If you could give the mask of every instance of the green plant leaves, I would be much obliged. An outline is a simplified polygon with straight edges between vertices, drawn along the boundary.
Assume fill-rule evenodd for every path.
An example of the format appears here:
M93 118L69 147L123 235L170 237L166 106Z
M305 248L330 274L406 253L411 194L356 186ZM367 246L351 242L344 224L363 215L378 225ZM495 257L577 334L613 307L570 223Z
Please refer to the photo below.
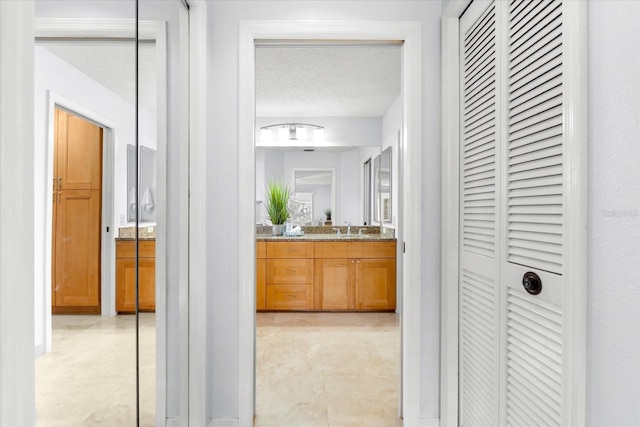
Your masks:
M267 190L265 204L266 210L273 225L282 224L289 218L288 204L291 193L289 188L282 179L280 180L270 180L267 185Z

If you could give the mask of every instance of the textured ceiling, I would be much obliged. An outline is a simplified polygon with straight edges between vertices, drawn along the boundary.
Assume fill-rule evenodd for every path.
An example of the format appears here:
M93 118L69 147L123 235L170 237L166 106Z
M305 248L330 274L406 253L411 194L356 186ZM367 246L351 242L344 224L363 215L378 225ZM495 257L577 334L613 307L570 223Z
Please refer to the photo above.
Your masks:
M264 117L381 117L400 93L401 87L401 49L399 45L343 44L333 45L260 45L256 47L256 116Z
M399 45L345 44L330 45L259 45L256 49L256 114L260 117L381 117L400 93L401 83L401 49ZM134 103L135 85L134 69L135 47L134 42L104 41L48 41L39 43L101 84L130 102ZM152 111L156 111L156 86L154 44L144 42L139 49L139 95L141 104Z
M99 83L133 104L135 103L135 46L134 41L123 41L111 40L107 41L75 40L73 41L54 41L38 42L39 45L45 47L57 56L80 70ZM156 111L155 42L140 43L138 52L139 62L139 94L140 104L152 111Z

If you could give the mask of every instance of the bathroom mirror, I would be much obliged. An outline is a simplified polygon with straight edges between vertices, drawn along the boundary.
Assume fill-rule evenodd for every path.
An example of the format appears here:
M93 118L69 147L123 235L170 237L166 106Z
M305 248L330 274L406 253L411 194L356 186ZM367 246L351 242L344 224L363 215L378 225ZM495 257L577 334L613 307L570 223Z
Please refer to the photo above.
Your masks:
M136 163L137 159L136 154L136 146L128 144L127 147L127 202L127 222L136 222L136 212L137 208L136 195L136 191L135 187L136 183Z
M392 223L392 193L391 195L392 184L391 180L392 172L391 168L392 162L392 150L390 146L374 159L374 194L375 198L374 221L383 224L387 224Z
M156 150L144 146L140 146L140 222L156 222L156 185L157 179L156 156Z
M293 199L298 208L293 210L292 215L292 219L295 223L303 225L320 225L331 222L335 211L335 169L295 169L294 174ZM324 212L330 209L333 215L327 216Z
M365 186L362 168L364 162L380 154L380 147L372 146L336 146L334 147L315 147L310 151L309 147L256 147L256 224L264 224L267 219L263 201L267 182L271 179L283 179L297 195L296 200L298 213L293 216L302 218L295 222L303 226L310 222L316 225L321 221L323 225L327 220L324 211L329 208L332 210L331 225L343 225L346 220L355 225L362 225L365 221L362 206ZM320 193L304 184L315 178L309 176L314 171L332 171L332 178L324 177L325 182L333 180L331 195L323 199ZM298 180L296 177L296 171L300 172Z

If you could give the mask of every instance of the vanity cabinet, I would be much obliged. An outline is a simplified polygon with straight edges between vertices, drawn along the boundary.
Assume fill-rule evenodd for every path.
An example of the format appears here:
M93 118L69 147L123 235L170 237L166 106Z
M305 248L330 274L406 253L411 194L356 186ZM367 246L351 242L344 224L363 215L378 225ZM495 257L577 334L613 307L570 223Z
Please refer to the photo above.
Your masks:
M136 277L135 240L116 240L116 311L119 313L131 313L135 312L135 295ZM141 240L139 243L139 311L155 311L155 272L156 268L155 255L155 239L151 240Z
M385 311L396 310L396 241L379 241L321 242L306 241L304 242L257 242L256 295L256 307L258 311L267 310L365 311Z
M256 285L257 283L256 292L256 310L261 311L266 310L266 242L256 242Z
M395 310L396 304L396 247L395 242L317 242L316 247L315 296L317 310L374 311Z

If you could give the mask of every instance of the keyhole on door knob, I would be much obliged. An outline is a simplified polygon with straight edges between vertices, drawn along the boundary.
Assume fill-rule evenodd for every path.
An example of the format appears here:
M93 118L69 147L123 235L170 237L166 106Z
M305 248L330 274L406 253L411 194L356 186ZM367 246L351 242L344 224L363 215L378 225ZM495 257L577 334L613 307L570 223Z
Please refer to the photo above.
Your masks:
M542 282L540 278L536 273L532 272L528 272L524 274L522 281L523 286L528 293L532 295L536 295L540 293L542 289Z

